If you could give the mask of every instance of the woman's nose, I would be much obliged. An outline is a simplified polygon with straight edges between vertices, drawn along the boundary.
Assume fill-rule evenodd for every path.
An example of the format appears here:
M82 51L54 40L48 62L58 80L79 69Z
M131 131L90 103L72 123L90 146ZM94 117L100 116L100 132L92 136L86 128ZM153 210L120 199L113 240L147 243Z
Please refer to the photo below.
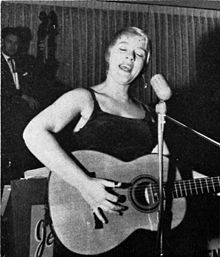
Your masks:
M133 51L129 51L131 52L127 52L127 54L126 58L132 61L136 60L135 59L135 56Z

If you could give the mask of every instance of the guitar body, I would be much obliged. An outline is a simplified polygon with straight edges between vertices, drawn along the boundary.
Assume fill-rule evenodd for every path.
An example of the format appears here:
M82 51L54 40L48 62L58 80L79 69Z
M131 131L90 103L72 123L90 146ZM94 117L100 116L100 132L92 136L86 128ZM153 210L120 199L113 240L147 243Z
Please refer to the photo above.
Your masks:
M158 204L157 197L154 186L156 186L158 181L158 156L155 154L144 156L130 162L124 162L105 154L93 151L77 151L73 153L76 158L86 169L89 172L97 177L104 178L125 183L123 188L113 190L126 198L124 205L128 207L122 216L113 214L105 213L108 223L104 224L102 228L95 228L97 222L89 206L77 189L71 186L53 172L50 177L49 184L49 207L55 233L62 243L71 251L82 254L98 254L110 250L118 245L137 229L145 229L153 231L157 230L158 222ZM183 219L186 209L186 203L185 198L172 199L172 228L176 227ZM168 159L164 156L164 182L167 178L167 172L169 163ZM175 179L179 179L180 176L177 170Z

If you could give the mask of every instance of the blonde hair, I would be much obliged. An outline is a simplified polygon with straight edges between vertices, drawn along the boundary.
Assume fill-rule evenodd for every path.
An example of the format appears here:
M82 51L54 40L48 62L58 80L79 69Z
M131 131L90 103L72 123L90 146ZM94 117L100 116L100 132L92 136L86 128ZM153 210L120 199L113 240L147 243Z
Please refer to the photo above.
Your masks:
M108 46L105 53L105 58L108 64L108 61L110 53L111 48L115 45L118 39L125 35L134 35L142 37L146 42L147 43L146 54L146 64L148 64L150 57L150 40L147 34L141 29L137 27L128 27L124 28L115 33L115 34L112 40Z

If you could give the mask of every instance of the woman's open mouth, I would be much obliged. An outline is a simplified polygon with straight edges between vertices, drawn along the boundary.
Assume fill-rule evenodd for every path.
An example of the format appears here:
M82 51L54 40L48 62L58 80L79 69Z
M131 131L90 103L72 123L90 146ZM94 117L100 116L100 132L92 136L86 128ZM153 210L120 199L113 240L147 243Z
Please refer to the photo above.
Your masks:
M119 64L119 68L124 71L127 72L129 72L130 73L132 69L132 66L130 65L125 64L121 64L120 66Z

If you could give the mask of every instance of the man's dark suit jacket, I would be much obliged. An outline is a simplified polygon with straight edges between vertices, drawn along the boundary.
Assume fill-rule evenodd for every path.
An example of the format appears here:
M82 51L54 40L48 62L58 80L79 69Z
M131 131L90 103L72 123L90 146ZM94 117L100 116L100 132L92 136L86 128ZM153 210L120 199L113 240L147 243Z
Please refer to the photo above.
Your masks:
M1 55L1 148L2 166L2 170L7 169L11 162L14 167L22 166L22 162L25 158L25 152L27 152L27 149L23 141L22 135L23 131L29 120L33 117L33 113L28 104L23 100L21 96L23 93L32 96L32 87L33 81L30 75L30 72L26 72L24 69L25 65L21 60L15 61L18 73L20 88L22 89L18 90L16 89L10 69L3 55Z

